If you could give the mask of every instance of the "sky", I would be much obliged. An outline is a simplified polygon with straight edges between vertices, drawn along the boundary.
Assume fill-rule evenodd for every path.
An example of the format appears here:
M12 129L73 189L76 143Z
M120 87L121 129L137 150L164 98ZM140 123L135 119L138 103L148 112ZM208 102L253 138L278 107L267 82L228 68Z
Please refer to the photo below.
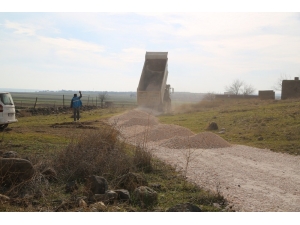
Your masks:
M295 13L288 10L298 11L291 4L289 9L278 5L273 8L266 5L257 9L255 5L250 8L247 4L240 8L230 6L214 5L214 1L210 6L191 4L188 8L184 5L173 7L156 0L143 7L132 7L138 1L127 1L126 6L122 2L114 1L109 5L83 7L75 4L75 7L64 4L60 5L56 0L53 6L46 5L37 8L25 7L13 3L0 12L0 88L51 90L136 91L142 71L146 52L168 52L168 82L177 92L212 93L223 93L234 80L238 79L253 87L256 93L260 90L273 90L279 78L283 75L292 79L300 76L300 13ZM197 9L201 12L193 12Z

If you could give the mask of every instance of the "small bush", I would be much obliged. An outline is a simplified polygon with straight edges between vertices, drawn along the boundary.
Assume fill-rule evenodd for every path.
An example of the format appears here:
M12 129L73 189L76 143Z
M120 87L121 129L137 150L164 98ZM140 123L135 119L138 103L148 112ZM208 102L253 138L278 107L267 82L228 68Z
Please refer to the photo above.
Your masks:
M126 152L124 144L118 140L118 136L119 132L112 127L106 126L98 130L94 130L86 131L73 138L70 144L63 150L59 153L54 162L54 167L61 178L65 180L73 180L77 179L81 180L85 179L89 175L97 175L104 176L108 179L125 174L132 166L132 161Z

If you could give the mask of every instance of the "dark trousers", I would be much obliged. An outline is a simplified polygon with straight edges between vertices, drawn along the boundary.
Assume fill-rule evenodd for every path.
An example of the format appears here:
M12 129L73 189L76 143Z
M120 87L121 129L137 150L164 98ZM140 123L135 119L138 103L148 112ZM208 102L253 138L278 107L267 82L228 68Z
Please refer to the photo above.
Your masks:
M74 120L75 121L76 121L76 117L78 121L80 117L80 114L79 107L77 108L73 108Z

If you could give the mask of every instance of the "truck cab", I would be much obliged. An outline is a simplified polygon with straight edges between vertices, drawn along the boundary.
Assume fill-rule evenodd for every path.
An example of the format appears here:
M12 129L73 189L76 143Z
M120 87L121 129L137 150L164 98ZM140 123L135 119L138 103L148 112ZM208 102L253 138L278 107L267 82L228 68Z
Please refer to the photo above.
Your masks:
M17 122L18 121L15 116L15 106L12 98L10 93L6 92L0 92L0 130L2 130L8 126L8 124Z

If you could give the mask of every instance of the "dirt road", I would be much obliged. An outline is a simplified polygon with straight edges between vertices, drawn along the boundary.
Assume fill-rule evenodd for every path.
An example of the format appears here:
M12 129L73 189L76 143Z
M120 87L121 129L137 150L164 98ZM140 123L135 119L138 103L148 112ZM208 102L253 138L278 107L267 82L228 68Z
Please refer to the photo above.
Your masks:
M161 146L171 137L165 134L170 133L170 125L166 125L166 130L162 130L163 126L157 122L157 119L153 116L137 110L133 110L122 115L111 119L115 124L117 120L124 136L130 143L137 144L142 140L142 136L146 137L152 130L156 137L147 141L147 145L154 155L168 163L173 165L179 170L186 171L188 179L193 182L206 189L218 191L226 198L236 211L265 212L275 212L279 211L290 212L300 212L300 157L280 153L276 153L266 149L261 149L239 145L234 145L222 148L214 147L207 149L193 148L167 148ZM184 127L182 132L177 132L174 136L182 137L187 135ZM205 142L211 142L213 147L213 143L216 139L212 136ZM132 122L137 117L142 123ZM177 125L176 129L180 130Z

